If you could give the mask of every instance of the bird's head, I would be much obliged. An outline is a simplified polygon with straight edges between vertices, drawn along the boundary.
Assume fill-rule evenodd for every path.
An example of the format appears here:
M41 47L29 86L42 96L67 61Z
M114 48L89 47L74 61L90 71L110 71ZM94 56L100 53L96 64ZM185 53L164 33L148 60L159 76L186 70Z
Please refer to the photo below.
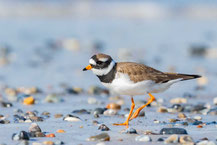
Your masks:
M83 71L90 70L92 70L94 74L98 76L102 76L108 74L112 69L115 65L115 63L113 59L109 55L103 54L99 53L101 54L97 54L92 56L89 61L89 65L83 69Z

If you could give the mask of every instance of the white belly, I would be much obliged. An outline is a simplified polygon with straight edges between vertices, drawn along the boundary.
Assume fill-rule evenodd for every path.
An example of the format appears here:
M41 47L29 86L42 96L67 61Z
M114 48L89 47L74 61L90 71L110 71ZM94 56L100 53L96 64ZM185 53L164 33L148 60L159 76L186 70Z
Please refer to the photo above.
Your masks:
M129 79L128 75L121 73L117 73L114 80L113 79L112 83L102 83L104 86L110 89L116 93L120 95L128 95L132 96L137 95L143 95L147 93L155 93L162 92L168 89L171 85L180 80L175 80L167 82L168 83L157 84L153 81L149 80L147 80L140 82L135 83Z

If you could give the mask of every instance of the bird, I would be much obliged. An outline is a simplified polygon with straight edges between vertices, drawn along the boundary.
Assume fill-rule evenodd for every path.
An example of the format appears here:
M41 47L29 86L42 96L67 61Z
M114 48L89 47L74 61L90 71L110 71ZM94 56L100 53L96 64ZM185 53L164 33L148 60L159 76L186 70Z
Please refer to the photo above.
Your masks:
M138 63L134 62L115 62L112 57L106 54L100 53L92 56L89 60L89 65L84 68L83 71L91 70L99 79L102 84L107 88L120 95L125 95L131 97L131 108L128 117L124 123L115 123L112 125L119 125L128 126L131 119L137 118L141 110L153 102L156 98L151 94L158 93L166 91L172 84L182 81L199 78L202 76L198 75L184 74L177 73L173 73L163 72L143 64ZM137 95L144 95L147 94L151 97L147 100L147 103L138 108L133 114L133 112L135 105L133 97Z

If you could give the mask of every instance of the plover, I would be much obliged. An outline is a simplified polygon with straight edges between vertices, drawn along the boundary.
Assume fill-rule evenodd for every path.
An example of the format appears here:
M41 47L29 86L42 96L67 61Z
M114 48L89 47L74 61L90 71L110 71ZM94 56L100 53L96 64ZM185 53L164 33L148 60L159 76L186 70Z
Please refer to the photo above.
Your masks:
M131 102L132 102L130 111L125 123L115 124L113 125L124 125L128 126L130 120L134 119L139 115L140 111L155 100L155 97L150 93L157 93L162 92L166 90L173 84L177 82L202 77L198 75L181 74L177 73L172 73L162 72L146 65L133 62L115 62L110 55L103 54L96 54L91 57L89 61L89 65L83 69L83 71L90 70L96 75L104 86L120 95L126 95L131 96ZM140 107L133 113L133 110L135 106L133 96L138 95L143 95L147 93L150 97L147 103Z

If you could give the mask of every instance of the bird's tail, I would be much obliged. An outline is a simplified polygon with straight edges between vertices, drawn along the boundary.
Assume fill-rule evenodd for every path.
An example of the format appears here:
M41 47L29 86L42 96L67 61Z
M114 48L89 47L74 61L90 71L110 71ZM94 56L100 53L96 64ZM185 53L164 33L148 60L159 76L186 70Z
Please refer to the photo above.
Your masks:
M182 79L180 81L188 80L193 79L199 78L202 76L198 75L185 74L173 73L166 73L171 80L178 79Z

